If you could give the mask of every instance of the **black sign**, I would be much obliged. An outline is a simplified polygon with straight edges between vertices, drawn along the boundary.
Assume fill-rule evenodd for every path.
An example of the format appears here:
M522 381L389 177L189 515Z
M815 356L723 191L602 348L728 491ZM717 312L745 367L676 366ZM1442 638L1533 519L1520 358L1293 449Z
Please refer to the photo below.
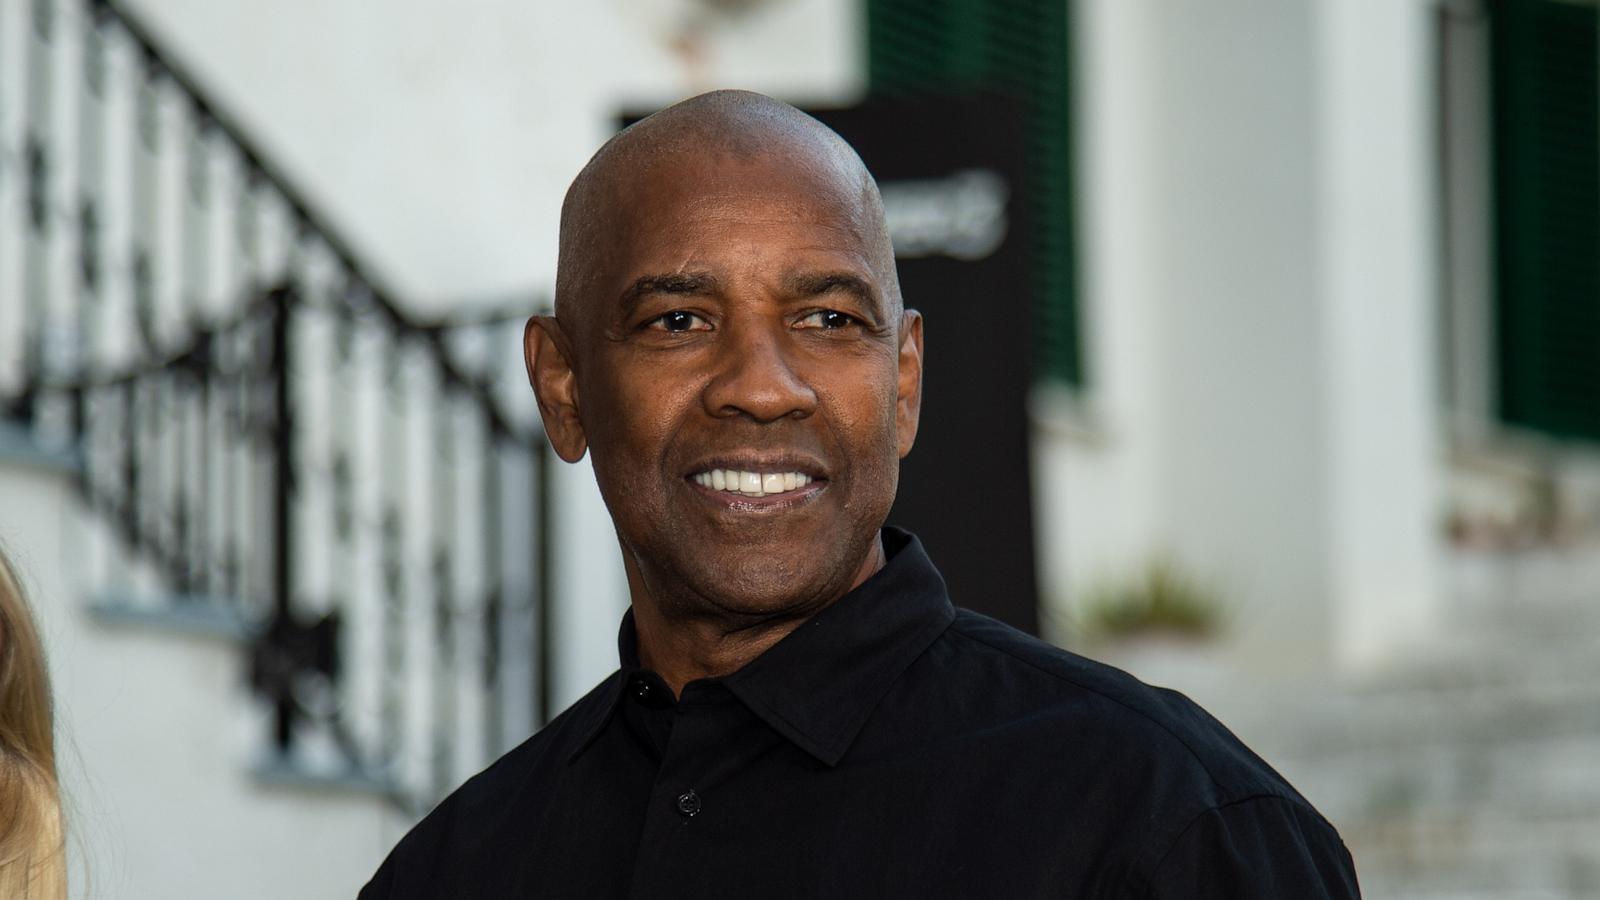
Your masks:
M926 98L915 100L874 100L846 110L809 110L853 145L879 183L896 249L899 277L906 305L923 313L926 345L922 418L916 446L902 465L899 493L889 521L917 533L945 576L954 602L1035 633L1038 623L1026 399L1030 383L1031 327L1035 320L1026 203L1024 122L1014 105L992 98Z

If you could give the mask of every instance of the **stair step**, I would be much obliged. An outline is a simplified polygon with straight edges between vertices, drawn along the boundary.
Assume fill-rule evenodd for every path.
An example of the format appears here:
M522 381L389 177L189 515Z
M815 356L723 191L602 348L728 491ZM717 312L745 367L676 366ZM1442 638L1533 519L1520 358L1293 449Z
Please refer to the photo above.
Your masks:
M1488 633L1514 636L1521 634L1564 634L1577 627L1592 634L1600 633L1600 544L1589 544L1558 549L1540 549L1498 554L1457 553L1449 559L1445 571L1447 590L1460 624Z
M25 429L13 422L0 418L0 460L36 469L74 473L80 468L81 460L76 450L66 447L53 446L39 440L31 430Z
M1247 717L1232 720L1255 747L1273 751L1275 758L1334 760L1377 753L1420 752L1443 745L1479 750L1519 745L1530 740L1590 737L1600 739L1600 682L1477 689L1448 694L1426 691L1395 691L1383 694L1330 696L1296 708L1258 708Z
M1407 752L1380 750L1334 758L1298 758L1284 754L1268 755L1285 775L1329 816L1345 822L1396 815L1457 816L1484 809L1533 815L1600 816L1600 734L1561 738L1536 736L1487 748L1446 744Z
M1458 640L1433 652L1410 659L1403 664L1350 687L1349 692L1358 697L1417 691L1444 694L1496 688L1535 689L1548 684L1600 685L1600 635L1575 637L1512 640L1499 636L1490 639Z
M195 595L168 595L164 596L117 594L100 594L91 598L86 605L87 612L98 623L110 626L152 629L186 635L234 641L246 640L257 631L256 627L242 611L240 602L224 598Z
M1586 816L1510 816L1491 813L1453 817L1407 818L1399 817L1341 826L1341 833L1356 860L1363 891L1369 896L1400 898L1510 898L1514 897L1591 898L1600 896L1600 813Z

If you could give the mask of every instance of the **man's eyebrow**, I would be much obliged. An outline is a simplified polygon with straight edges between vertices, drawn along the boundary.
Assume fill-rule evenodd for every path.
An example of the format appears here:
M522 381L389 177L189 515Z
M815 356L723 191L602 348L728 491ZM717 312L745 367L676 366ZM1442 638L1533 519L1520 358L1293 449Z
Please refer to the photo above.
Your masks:
M800 273L786 278L786 287L794 294L801 296L817 296L836 291L842 291L855 295L859 301L876 311L881 304L879 292L866 279L849 272L826 272L822 273Z
M630 308L647 296L653 294L682 295L699 295L709 293L716 289L716 279L707 273L663 273L642 276L634 280L619 298L625 308Z

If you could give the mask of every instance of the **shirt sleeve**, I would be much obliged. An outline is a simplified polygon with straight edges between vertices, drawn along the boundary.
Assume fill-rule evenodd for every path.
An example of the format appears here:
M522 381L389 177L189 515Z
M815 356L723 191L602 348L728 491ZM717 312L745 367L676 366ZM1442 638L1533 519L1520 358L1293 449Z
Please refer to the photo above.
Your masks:
M1135 895L1150 900L1194 900L1198 898L1228 898L1232 900L1265 900L1290 897L1305 900L1357 900L1360 896L1353 860L1333 827L1305 805L1283 797L1261 796L1206 810L1191 822L1157 864L1145 893Z

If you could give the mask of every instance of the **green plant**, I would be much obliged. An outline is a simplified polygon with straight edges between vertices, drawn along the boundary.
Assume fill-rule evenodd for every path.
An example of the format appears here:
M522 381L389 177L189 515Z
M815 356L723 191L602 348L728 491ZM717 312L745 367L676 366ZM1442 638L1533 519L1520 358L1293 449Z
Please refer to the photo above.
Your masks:
M1156 556L1130 577L1103 583L1093 589L1086 605L1085 629L1091 637L1117 638L1149 634L1166 634L1198 638L1213 635L1221 625L1221 601L1216 591L1168 555Z

